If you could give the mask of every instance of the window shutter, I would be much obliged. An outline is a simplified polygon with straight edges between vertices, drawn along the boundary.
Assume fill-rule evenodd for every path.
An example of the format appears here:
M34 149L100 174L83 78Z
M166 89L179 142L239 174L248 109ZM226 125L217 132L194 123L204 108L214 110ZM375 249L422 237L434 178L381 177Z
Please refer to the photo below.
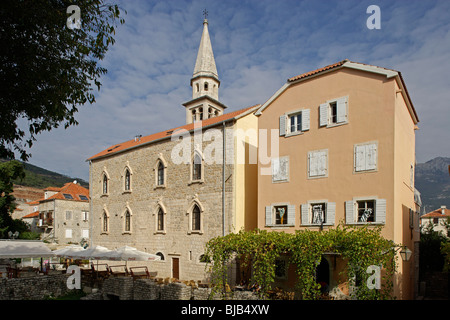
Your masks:
M352 201L347 201L345 202L346 210L346 224L353 224L354 222L354 202Z
M301 225L305 225L309 224L308 213L309 205L307 204L302 204L301 207Z
M308 109L306 109L302 111L302 131L306 131L310 129L310 110Z
M366 146L362 145L363 146L356 146L355 149L355 171L361 171L366 170Z
M279 119L279 129L280 131L279 135L281 136L285 136L286 132L286 117L285 115L281 115Z
M380 223L385 223L386 221L386 199L377 199L376 202L376 207L375 212L376 216L375 218L375 222Z
M266 206L265 209L266 221L266 225L272 225L272 206Z
M377 145L375 144L368 144L370 145L366 145L365 156L366 154L366 170L375 170L377 167Z
M335 219L336 203L334 202L328 202L327 205L326 220L326 224L335 224Z
M326 126L328 123L328 105L326 102L325 104L321 104L319 108L319 125L322 126Z
M295 225L295 205L288 205L288 210L287 215L288 213L287 219L287 223L290 225Z
M337 99L337 123L341 123L346 121L347 119L347 98L345 97L343 98L341 98Z
M309 168L309 175L310 177L317 176L318 174L318 163L317 153L315 152L311 152L308 154Z
M318 153L318 170L317 174L321 176L325 176L327 173L327 152L325 151L321 151L319 152Z

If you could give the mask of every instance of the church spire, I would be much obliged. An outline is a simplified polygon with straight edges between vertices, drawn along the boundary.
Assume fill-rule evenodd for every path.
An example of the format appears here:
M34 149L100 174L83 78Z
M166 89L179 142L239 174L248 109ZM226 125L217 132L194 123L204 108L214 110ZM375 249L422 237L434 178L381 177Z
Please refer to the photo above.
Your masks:
M223 114L223 112L226 106L219 102L219 89L220 83L213 53L208 27L207 13L205 9L204 13L206 18L203 21L203 30L193 74L190 83L192 87L192 100L183 104L186 109L186 123L190 123L203 120Z
M198 52L192 79L194 79L200 76L213 77L218 81L218 75L211 43L209 34L208 25L208 21L205 16L203 23L203 31Z

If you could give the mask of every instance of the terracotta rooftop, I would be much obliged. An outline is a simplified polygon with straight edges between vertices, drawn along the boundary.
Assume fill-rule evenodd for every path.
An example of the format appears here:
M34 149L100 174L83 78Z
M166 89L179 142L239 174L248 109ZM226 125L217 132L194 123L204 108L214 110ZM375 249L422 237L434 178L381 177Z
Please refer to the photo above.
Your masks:
M345 62L350 61L347 59L341 61L324 67L311 71L304 73L300 75L295 76L288 79L288 82L291 82L304 78L321 73L322 72L332 69L342 66Z
M27 218L31 218L38 217L39 215L39 211L35 211L35 212L29 214L22 217L22 219Z
M89 190L76 183L72 182L68 183L66 183L63 187L59 188L59 192L46 199L39 199L38 202L56 199L65 200L84 201L88 202L89 200Z
M440 208L426 214L420 217L421 219L424 218L437 218L450 217L450 208L447 208L444 206ZM444 210L444 214L443 212Z
M183 130L190 131L194 130L194 123L190 123L182 126L145 136L139 137L138 139L134 139L121 143L116 144L87 159L88 160L92 160L105 157L114 154L133 148L140 146L146 145L153 142L166 138L170 138L172 134L178 130ZM207 127L211 126L216 125L224 121L235 119L241 116L251 112L259 107L259 104L254 106L231 112L215 117L204 120L200 123L202 127Z

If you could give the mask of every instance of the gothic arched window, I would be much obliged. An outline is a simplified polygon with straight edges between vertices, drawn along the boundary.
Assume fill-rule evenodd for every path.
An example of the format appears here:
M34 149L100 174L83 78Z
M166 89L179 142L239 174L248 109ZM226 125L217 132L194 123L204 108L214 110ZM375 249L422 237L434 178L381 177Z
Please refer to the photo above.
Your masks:
M196 181L197 180L201 180L202 178L202 158L198 152L194 153L193 164L192 169L193 167L192 176L192 180Z
M197 204L195 204L192 210L192 230L195 231L200 231L201 227L201 213L200 209Z

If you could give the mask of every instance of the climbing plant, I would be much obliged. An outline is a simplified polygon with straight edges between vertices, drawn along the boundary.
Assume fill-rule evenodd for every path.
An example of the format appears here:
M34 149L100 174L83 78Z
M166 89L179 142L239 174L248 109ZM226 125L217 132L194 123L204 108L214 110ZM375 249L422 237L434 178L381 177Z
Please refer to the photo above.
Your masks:
M251 267L251 284L257 288L262 298L267 297L275 280L276 259L282 255L290 256L290 263L295 265L297 277L296 285L302 299L318 299L320 295L320 286L315 280L316 269L321 260L324 253L331 252L340 256L348 265L343 272L343 276L348 279L349 285L356 288L355 297L359 299L385 299L392 298L393 284L393 276L395 272L395 244L381 236L381 228L375 228L366 226L352 228L339 225L334 229L323 231L301 230L294 233L276 232L269 232L264 230L242 231L211 239L206 246L206 255L210 263L206 264L211 276L211 285L214 293L220 292L225 293L228 286L228 266L232 259L238 258L243 269ZM366 271L370 265L380 266L383 270L382 287L378 290L374 290L365 285L370 275Z

